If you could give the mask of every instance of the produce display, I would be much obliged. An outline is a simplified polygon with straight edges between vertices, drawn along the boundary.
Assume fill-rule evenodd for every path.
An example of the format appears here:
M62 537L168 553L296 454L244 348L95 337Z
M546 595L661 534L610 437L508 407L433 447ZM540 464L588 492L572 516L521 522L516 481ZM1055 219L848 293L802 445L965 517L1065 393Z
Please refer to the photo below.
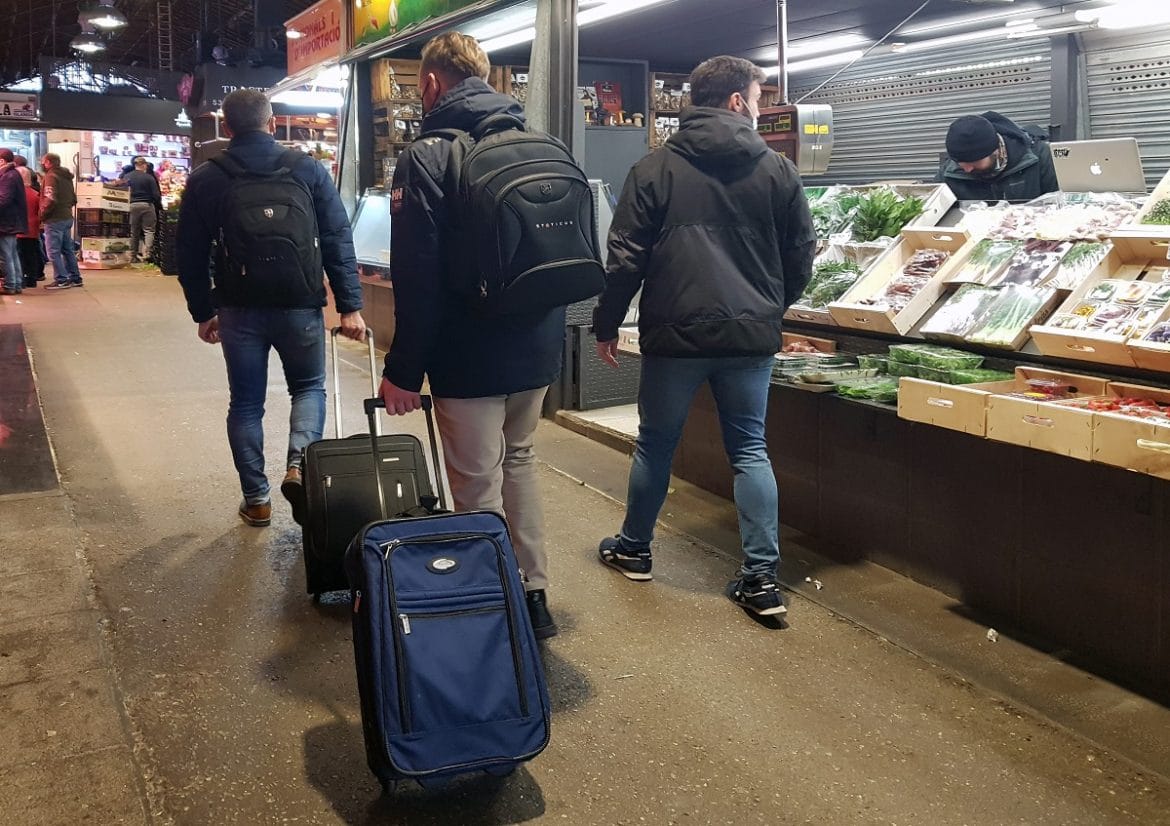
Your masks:
M1024 241L1024 246L1015 253L996 283L1001 284L1013 284L1023 286L1037 286L1052 277L1062 260L1072 247L1072 242L1053 241L1038 239Z
M898 235L904 227L923 213L925 205L923 201L916 197L904 198L892 189L883 187L864 194L858 201L852 221L852 237L855 242L870 242L882 238L892 238Z
M861 300L862 304L886 307L896 312L903 310L919 292L923 289L949 256L948 252L924 248L915 253L899 272L883 289L879 295Z
M1065 254L1053 276L1043 284L1058 290L1075 290L1105 258L1112 246L1108 243L1081 241L1074 244Z
M998 239L1014 239L1037 238L1051 240L1102 240L1121 225L1132 221L1140 210L1139 201L1111 193L1051 193L1024 205L997 204L991 207L970 210L963 225L974 233Z
M1082 407L1091 411L1118 414L1152 421L1157 424L1170 425L1170 406L1160 404L1154 400L1136 397L1102 397L1098 398L1083 399L1070 402L1073 406Z
M820 352L811 342L803 339L797 339L782 347L782 352L790 354L816 354Z
M1163 225L1170 225L1170 198L1165 198L1158 201L1153 208L1142 220L1142 224Z
M1143 338L1146 341L1161 344L1170 344L1170 322L1160 322L1150 329Z
M1071 311L1055 315L1047 325L1064 330L1081 330L1095 334L1126 338L1144 336L1170 304L1170 282L1131 281L1111 279L1098 283Z
M955 292L920 330L925 337L956 338L964 338L966 334L981 317L986 310L999 297L996 289L976 284L967 284Z
M861 275L861 267L850 261L823 261L814 267L812 276L802 296L794 305L811 309L824 309L830 303L838 300L854 285Z
M827 239L848 229L861 198L861 194L842 187L816 188L805 188L805 194L808 199L815 231L818 238Z
M980 367L984 360L983 356L951 348L929 344L917 343L913 344L898 344L889 346L889 354L892 368L894 363L924 366L935 369L971 369Z
M973 247L963 265L962 269L950 279L958 282L989 285L996 280L1023 246L1022 242L1014 240L999 240L985 237Z
M1012 284L998 288L998 296L990 304L965 337L970 341L988 346L1013 348L1030 327L1039 320L1038 316L1051 304L1056 291L1049 288L1039 288Z
M837 386L837 393L843 397L887 403L893 403L897 401L898 387L897 378L881 377L874 377L840 382Z
M957 369L946 371L948 379L947 383L958 385L971 384L981 384L1005 381L1010 381L1014 378L1014 374L1007 372L990 369L978 368L970 369Z

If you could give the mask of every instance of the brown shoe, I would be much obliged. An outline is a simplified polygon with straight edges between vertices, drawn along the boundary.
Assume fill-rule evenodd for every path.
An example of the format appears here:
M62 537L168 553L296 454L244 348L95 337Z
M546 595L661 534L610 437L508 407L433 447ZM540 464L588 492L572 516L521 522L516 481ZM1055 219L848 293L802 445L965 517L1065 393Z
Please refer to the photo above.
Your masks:
M243 520L248 524L255 527L260 527L269 526L271 519L271 503L267 502L259 504L249 505L244 500L239 507L239 514Z
M293 518L296 523L303 526L307 506L300 467L289 467L280 488L282 495L287 499L291 506Z

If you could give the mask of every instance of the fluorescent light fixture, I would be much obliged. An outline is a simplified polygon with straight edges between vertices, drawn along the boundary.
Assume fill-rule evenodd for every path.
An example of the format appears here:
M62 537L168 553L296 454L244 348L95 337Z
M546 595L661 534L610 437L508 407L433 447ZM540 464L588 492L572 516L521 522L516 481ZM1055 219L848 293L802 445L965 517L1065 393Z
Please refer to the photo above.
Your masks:
M953 18L898 30L896 34L902 36L914 36L922 34L931 34L941 31L962 28L978 24L1010 19L1035 13L1030 11L1014 10L981 15ZM1011 25L1010 21L1007 25Z
M1003 39L1007 33L1006 28L995 28L913 42L906 43L896 50L901 53L905 53L930 50L959 44L989 40Z
M868 45L869 41L863 36L853 33L843 34L795 41L789 44L786 53L790 59L801 59L807 57L822 55L842 50Z
M534 26L511 33L496 37L480 43L481 48L487 53L531 42L535 37L536 31Z
M272 102L300 108L313 109L318 111L328 109L340 109L343 104L343 96L337 92L321 90L316 91L300 90L288 90L275 95L271 100Z
M1170 6L1163 0L1120 0L1113 5L1089 10L1079 10L1075 12L1076 19L1086 23L1094 23L1098 28L1110 30L1145 27L1170 23Z
M1008 31L1007 38L1011 40L1046 37L1050 37L1083 32L1095 27L1091 24L1075 24L1067 26L1054 28L1036 28L1018 31Z
M582 28L619 16L665 2L665 0L605 0L587 8L583 8L578 14L578 26ZM536 29L530 26L481 41L480 46L488 53L531 42L535 37ZM527 20L532 20L531 15L527 15Z
M853 50L794 62L788 65L788 72L795 73L816 69L847 64L862 57L865 52L862 48ZM766 72L769 76L778 74L778 67Z
M291 39L299 39L303 37L303 33L295 29L286 29L286 38Z

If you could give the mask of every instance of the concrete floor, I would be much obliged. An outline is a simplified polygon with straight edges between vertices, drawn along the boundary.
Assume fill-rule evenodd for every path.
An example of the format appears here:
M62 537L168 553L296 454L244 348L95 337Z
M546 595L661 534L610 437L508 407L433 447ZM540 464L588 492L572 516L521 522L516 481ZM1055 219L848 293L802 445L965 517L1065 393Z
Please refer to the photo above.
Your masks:
M219 350L197 341L175 280L146 272L87 273L86 289L0 302L0 322L25 324L63 487L56 495L0 500L0 770L0 808L7 822L25 824L506 824L1170 824L1170 720L1166 709L1005 637L995 643L947 599L876 567L829 567L810 549L789 540L783 575L795 588L787 628L775 629L749 619L720 595L735 566L734 514L729 505L678 483L666 507L652 584L632 584L596 563L594 544L619 523L627 457L547 421L539 434L554 584L549 597L562 631L543 648L554 704L553 742L544 754L507 780L470 779L436 794L413 789L385 798L365 766L352 662L348 606L339 600L315 606L304 594L299 533L281 500L269 529L248 528L234 515L239 495L223 430L227 386ZM288 404L275 366L271 378L267 454L274 479L282 462ZM364 428L357 399L367 388L360 346L345 351L346 432Z

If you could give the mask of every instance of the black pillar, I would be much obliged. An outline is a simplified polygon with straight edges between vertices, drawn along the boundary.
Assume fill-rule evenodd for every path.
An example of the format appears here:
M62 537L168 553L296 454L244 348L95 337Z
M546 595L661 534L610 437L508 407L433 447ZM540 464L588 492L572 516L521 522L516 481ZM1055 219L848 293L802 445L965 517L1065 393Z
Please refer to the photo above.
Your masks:
M1080 52L1075 36L1066 35L1051 38L1051 106L1050 133L1053 140L1078 140L1079 119Z

